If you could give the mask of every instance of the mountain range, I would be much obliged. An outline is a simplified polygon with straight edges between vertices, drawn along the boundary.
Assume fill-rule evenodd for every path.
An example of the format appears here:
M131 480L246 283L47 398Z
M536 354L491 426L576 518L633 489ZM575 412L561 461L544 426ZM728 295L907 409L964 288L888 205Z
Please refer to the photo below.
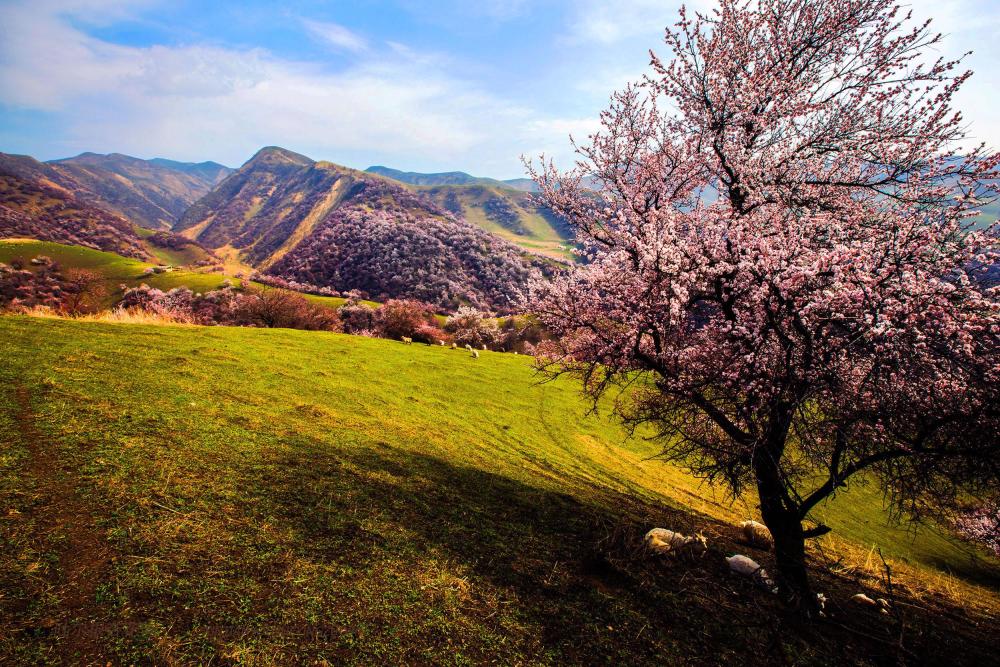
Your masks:
M192 242L216 252L230 265L313 286L356 292L375 299L413 296L447 310L466 303L497 311L509 311L532 277L555 271L571 245L566 229L527 193L496 180L454 177L455 184L418 185L309 158L279 147L264 147L236 171L216 163L184 163L162 159L144 160L119 154L85 154L44 163L27 156L0 154L0 236L21 236L83 245L135 257L158 256L150 242ZM441 175L429 175L421 180L431 183Z

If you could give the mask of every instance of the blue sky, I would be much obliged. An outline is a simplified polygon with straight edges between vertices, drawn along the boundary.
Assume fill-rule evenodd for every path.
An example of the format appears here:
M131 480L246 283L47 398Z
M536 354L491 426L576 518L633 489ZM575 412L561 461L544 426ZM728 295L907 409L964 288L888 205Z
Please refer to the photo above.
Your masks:
M610 92L645 72L650 47L662 53L661 30L675 19L679 2L647 0L504 0L452 1L382 0L267 2L220 2L181 0L0 0L0 151L26 153L47 160L88 150L195 161L214 160L237 167L263 145L280 145L311 156L361 168L377 163L417 171L460 170L503 178L523 176L519 156L546 153L566 165L572 156L568 136L585 139ZM912 0L918 18L934 18L937 29L947 33L944 55L975 50L967 62L977 72L958 100L974 136L1000 148L1000 3L993 0ZM697 0L688 6L710 8L712 0Z

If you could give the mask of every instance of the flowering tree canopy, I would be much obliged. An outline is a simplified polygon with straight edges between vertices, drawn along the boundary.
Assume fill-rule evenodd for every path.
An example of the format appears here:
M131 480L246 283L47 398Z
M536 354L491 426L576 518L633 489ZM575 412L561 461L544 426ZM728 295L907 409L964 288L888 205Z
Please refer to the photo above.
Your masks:
M911 21L892 0L721 0L713 14L692 16L682 10L679 23L665 34L672 61L652 57L652 71L643 81L617 93L573 171L561 175L550 162L533 171L547 204L573 224L592 261L572 274L533 289L534 311L562 341L562 356L549 368L578 373L594 395L627 380L638 388L620 411L632 423L652 422L662 437L667 457L684 462L696 473L727 484L734 494L756 490L763 520L772 532L783 593L806 610L814 609L805 564L804 540L830 529L806 524L812 510L858 472L883 482L896 506L917 515L961 489L977 492L1000 478L1000 292L976 276L996 273L998 240L994 232L974 229L978 205L995 195L998 156L968 143L961 116L950 108L951 97L969 75L954 61L927 58L941 37ZM596 193L581 186L586 175L602 185Z

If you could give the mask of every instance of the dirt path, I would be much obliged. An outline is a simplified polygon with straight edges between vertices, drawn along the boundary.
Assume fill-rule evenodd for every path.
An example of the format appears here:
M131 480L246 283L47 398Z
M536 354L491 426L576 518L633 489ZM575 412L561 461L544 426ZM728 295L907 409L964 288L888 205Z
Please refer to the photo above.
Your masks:
M95 525L89 508L78 495L75 486L76 477L57 453L55 445L38 430L28 388L18 385L15 392L17 410L15 416L19 434L30 455L28 471L36 483L36 493L40 501L32 511L37 524L39 542L50 541L44 548L57 552L59 564L46 578L47 592L56 603L48 606L42 625L58 643L58 653L70 664L93 664L101 658L100 638L107 626L97 622L104 615L96 602L97 586L110 561L110 550L102 533Z

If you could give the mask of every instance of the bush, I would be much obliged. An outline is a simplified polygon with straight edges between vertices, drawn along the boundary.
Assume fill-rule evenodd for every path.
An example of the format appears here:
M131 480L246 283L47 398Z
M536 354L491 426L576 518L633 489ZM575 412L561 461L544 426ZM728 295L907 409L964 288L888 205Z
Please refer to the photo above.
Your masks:
M376 321L377 311L375 307L360 303L350 300L341 307L338 312L342 322L344 332L354 334L361 334L361 332L373 332L376 328Z
M468 344L476 348L484 346L495 348L500 340L500 333L495 319L473 307L462 306L446 321L444 329L451 335L456 343L463 346Z
M381 337L387 338L398 339L405 337L417 338L420 331L425 331L425 327L438 328L433 308L428 304L413 300L403 300L391 299L381 306L376 312L376 329Z

